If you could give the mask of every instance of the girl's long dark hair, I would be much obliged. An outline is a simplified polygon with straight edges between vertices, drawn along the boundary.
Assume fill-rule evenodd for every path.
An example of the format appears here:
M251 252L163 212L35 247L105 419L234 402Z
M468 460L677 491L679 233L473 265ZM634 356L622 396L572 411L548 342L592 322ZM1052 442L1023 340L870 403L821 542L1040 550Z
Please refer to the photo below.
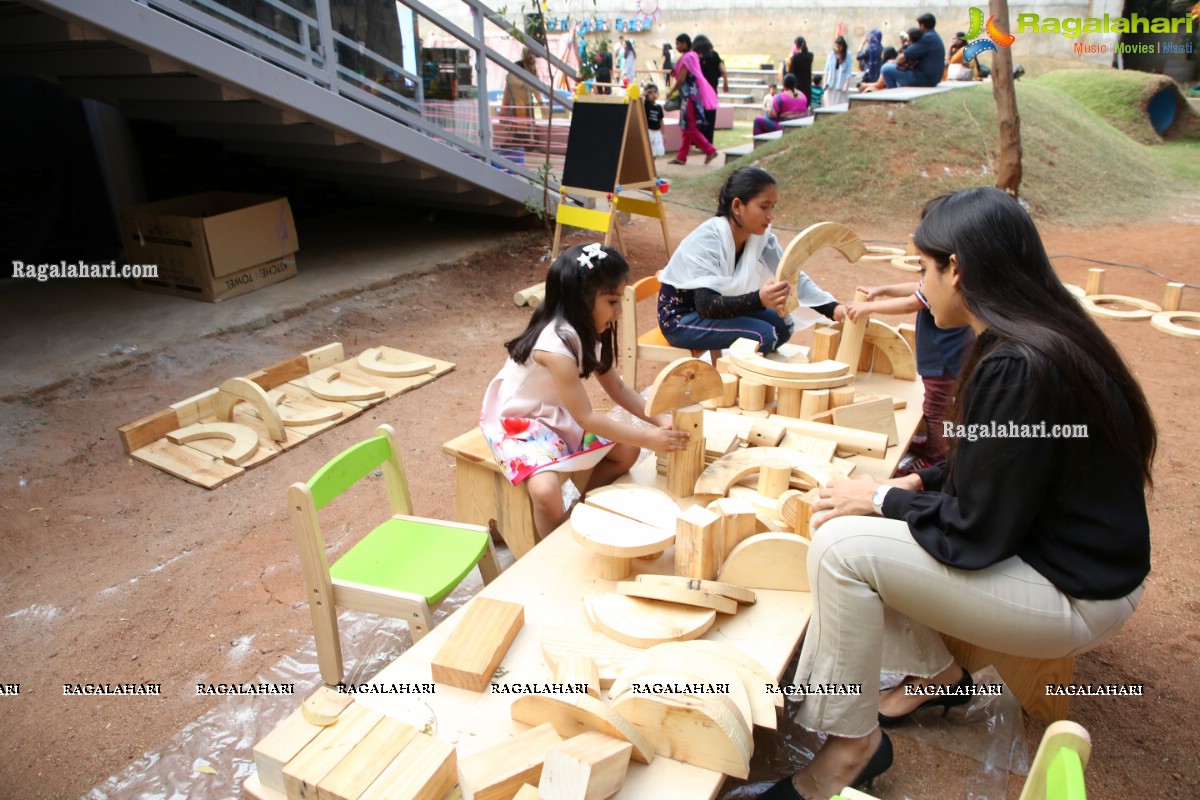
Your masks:
M843 35L835 38L834 52L839 66L843 64L848 56L848 45ZM839 51L838 46L840 46L840 54Z
M628 278L629 268L623 256L615 249L602 247L605 258L589 257L591 267L579 261L587 244L580 244L566 249L555 261L546 276L544 300L534 312L524 332L504 345L511 358L518 364L526 363L541 332L548 325L553 325L556 332L581 366L580 378L585 378L596 372L605 373L614 366L618 326L615 320L602 335L595 332L592 312L595 299L598 293L615 293ZM566 325L578 333L578 340L562 332ZM602 346L599 358L595 354L597 342Z
M717 209L714 216L730 218L732 214L732 203L735 198L741 200L744 204L748 203L756 196L771 186L776 185L776 181L770 173L758 167L746 166L737 169L728 176L719 193Z
M950 255L955 255L960 277L959 288L964 306L987 328L964 363L950 419L963 422L962 402L977 364L999 345L1011 346L1028 360L1030 393L1056 373L1079 403L1089 425L1099 428L1118 453L1139 469L1147 486L1152 485L1152 465L1157 445L1156 429L1145 394L1112 343L1055 274L1036 228L1026 211L1006 193L994 188L974 188L942 196L927 203L913 238L918 249L933 258L940 273L948 269Z

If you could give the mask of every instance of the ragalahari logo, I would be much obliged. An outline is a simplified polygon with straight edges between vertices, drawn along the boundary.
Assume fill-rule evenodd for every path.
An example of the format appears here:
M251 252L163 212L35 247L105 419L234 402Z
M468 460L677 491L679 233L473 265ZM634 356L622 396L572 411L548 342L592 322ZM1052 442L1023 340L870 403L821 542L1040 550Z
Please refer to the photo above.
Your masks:
M968 63L984 52L989 51L998 52L998 47L1010 47L1015 40L1015 36L998 28L995 23L993 15L988 18L985 26L983 10L972 6L969 10L969 26L966 38L969 43L963 50L963 60Z

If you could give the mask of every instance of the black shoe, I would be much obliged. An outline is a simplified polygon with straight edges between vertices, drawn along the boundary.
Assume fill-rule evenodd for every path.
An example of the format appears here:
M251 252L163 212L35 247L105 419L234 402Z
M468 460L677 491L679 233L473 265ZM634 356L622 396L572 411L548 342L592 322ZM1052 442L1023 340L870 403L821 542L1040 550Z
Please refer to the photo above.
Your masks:
M893 717L878 713L879 724L884 727L892 727L906 719L918 711L930 707L943 706L943 717L947 715L950 708L966 704L970 701L971 695L962 691L975 685L970 672L964 666L962 678L953 686L957 693L936 696L924 702L908 713Z
M867 764L850 785L856 787L871 783L880 775L886 771L893 765L894 753L890 739L885 733L881 733L881 739L879 744ZM759 796L759 800L804 800L803 796L798 793L792 782L792 777L790 776L779 781L768 789L765 793Z

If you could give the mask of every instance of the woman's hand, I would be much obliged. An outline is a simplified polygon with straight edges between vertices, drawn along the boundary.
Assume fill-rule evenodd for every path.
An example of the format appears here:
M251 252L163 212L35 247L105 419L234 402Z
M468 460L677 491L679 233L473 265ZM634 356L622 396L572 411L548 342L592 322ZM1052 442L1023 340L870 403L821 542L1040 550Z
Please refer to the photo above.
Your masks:
M815 530L826 522L840 516L854 515L863 516L874 515L874 509L871 502L872 497L879 485L873 478L867 477L860 479L848 479L833 481L827 487L820 490L820 498L814 505L814 509L822 513L813 513L812 524Z
M759 296L764 308L782 312L791 286L785 281L769 280L759 289Z
M667 453L673 451L683 451L687 449L690 438L690 432L672 430L669 419L665 426L661 426L649 432L648 446L658 453Z

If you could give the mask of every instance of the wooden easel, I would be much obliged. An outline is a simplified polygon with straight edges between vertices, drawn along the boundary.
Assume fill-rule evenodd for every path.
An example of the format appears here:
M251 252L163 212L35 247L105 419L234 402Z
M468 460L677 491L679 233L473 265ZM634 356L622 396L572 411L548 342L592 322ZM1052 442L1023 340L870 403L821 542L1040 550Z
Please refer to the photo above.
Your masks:
M645 116L640 103L625 96L596 95L576 97L568 140L558 207L552 257L557 257L560 248L562 227L568 225L605 233L604 245L609 245L615 230L619 248L625 248L614 218L617 211L660 219L667 255L671 250L666 214L651 152ZM567 205L567 194L596 198L597 204L606 203L607 210L589 209ZM622 193L640 189L652 192L653 201L627 196Z

